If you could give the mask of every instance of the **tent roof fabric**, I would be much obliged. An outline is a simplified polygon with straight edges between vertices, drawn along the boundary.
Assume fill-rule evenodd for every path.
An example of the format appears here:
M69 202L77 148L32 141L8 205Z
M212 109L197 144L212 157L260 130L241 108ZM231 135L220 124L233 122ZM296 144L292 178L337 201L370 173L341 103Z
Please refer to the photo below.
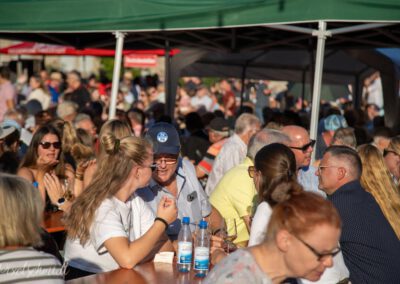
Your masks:
M396 0L323 0L209 0L205 1L191 0L87 0L83 1L75 0L0 0L0 10L4 11L0 20L0 38L73 46L80 49L89 47L94 48L115 49L115 38L112 32L119 31L129 32L125 38L124 49L154 49L165 48L167 41L170 48L184 47L231 51L235 52L273 48L304 48L309 49L315 47L315 40L311 35L273 29L272 25L285 23L294 24L307 28L316 29L318 20L328 21L328 29L353 26L358 24L375 22L394 23L390 26L348 34L336 35L325 42L329 48L356 48L368 46L379 47L394 47L400 45L400 3Z
M356 1L342 0L212 0L205 1L191 0L116 0L58 0L54 1L42 0L2 0L0 4L2 15L0 19L0 32L89 32L124 31L161 31L216 28L225 27L238 27L264 25L268 23L289 23L314 22L319 20L363 22L384 21L400 21L400 3L395 0L360 0Z

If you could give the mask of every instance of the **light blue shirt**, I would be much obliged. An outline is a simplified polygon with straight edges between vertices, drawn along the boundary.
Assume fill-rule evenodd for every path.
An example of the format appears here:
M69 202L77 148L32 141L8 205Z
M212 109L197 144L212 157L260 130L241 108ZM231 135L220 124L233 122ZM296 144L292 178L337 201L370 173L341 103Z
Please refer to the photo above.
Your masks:
M178 190L176 199L178 211L178 219L168 226L167 233L171 240L177 239L181 226L181 221L183 217L190 217L191 227L193 233L195 229L195 225L202 219L202 210L204 215L207 216L211 213L211 206L203 189L197 178L194 166L186 159L179 158L176 173L177 184ZM175 198L168 190L160 185L152 178L148 187L136 190L137 195L141 197L151 208L156 215L158 206L158 205L163 196L166 196L170 198ZM203 200L206 200L207 205L202 209L201 206Z
M321 190L318 187L319 184L318 177L315 175L316 169L314 166L310 165L311 166L301 168L298 172L298 174L297 178L299 183L303 186L304 190L318 194L326 198L326 194Z

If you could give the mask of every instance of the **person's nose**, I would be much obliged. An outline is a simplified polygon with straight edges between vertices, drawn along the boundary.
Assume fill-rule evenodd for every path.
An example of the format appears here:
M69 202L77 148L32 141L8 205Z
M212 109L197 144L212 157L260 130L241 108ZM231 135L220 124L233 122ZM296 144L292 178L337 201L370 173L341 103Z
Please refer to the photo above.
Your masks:
M160 168L164 169L167 165L165 159L160 159L160 160L156 162L156 163L158 167L159 168Z
M329 267L328 268L333 266L333 256L328 256L327 258L323 260L323 263L325 267Z

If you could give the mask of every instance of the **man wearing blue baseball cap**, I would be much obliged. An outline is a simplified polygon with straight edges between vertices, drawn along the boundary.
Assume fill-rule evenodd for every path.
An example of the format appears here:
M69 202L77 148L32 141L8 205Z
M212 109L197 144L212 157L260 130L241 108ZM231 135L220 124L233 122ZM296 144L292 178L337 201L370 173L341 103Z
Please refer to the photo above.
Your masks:
M178 210L178 218L174 223L170 224L167 230L168 235L172 241L177 239L181 226L181 221L183 217L190 217L192 231L196 230L194 224L199 222L203 218L210 220L217 224L221 217L216 209L211 206L205 193L197 178L195 169L191 162L179 156L181 146L178 133L174 126L168 123L162 122L153 125L148 131L146 137L153 143L154 159L155 166L149 186L138 190L137 194L143 198L150 206L155 213L157 209L157 205L163 196L171 197L176 199Z
M335 131L340 128L344 128L348 127L348 125L345 119L342 115L333 114L323 119L323 131L319 136L317 139L315 152L316 151L315 156L316 160L320 160L328 146L330 146L334 135Z

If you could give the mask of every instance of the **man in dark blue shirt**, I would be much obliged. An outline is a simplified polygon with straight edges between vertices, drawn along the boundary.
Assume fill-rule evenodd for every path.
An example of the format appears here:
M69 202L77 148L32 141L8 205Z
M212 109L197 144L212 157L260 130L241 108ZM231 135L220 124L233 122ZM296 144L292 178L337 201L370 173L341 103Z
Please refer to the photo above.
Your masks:
M372 195L364 190L359 182L362 171L361 161L356 151L344 146L331 146L326 150L316 174L319 178L319 188L327 193L329 199L336 207L341 217L343 225L340 241L345 263L350 273L350 279L353 284L363 283L383 284L400 283L400 243L395 233Z

